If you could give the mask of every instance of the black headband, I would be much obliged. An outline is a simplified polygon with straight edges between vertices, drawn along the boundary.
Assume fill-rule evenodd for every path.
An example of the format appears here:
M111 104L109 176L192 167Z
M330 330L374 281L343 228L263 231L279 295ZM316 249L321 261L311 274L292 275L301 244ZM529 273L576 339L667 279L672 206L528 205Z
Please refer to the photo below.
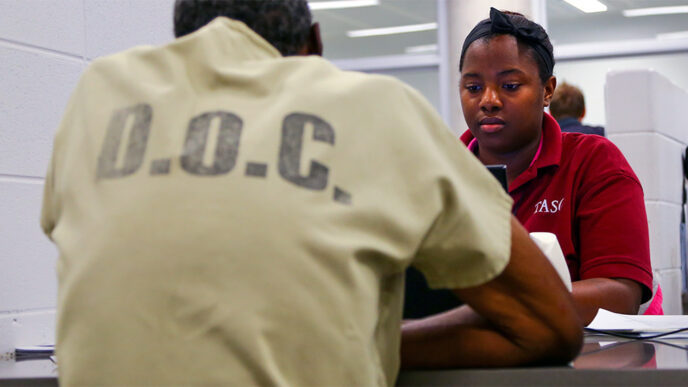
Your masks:
M491 6L490 11L490 18L482 21L476 25L466 38L463 45L461 55L462 60L470 44L479 39L492 34L507 34L515 36L518 40L533 48L545 63L549 74L552 74L554 63L554 59L551 52L541 43L548 38L546 32L535 23L533 27L527 26L515 26L507 14L501 12Z

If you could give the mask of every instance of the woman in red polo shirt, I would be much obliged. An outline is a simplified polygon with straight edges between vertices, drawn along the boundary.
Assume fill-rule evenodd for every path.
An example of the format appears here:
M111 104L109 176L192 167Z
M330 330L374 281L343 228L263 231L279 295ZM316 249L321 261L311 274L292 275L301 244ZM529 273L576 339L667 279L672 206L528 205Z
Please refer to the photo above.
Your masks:
M550 232L556 234L566 259L573 283L573 296L583 320L587 325L594 317L599 307L619 313L636 314L640 305L652 297L652 273L650 261L648 228L641 185L623 155L613 144L603 137L562 132L554 119L542 110L549 104L556 85L552 47L546 32L541 26L516 13L504 13L492 8L490 18L479 23L467 37L462 49L460 63L460 95L463 113L470 129L460 138L485 165L502 164L507 166L508 190L514 201L513 213L530 232Z

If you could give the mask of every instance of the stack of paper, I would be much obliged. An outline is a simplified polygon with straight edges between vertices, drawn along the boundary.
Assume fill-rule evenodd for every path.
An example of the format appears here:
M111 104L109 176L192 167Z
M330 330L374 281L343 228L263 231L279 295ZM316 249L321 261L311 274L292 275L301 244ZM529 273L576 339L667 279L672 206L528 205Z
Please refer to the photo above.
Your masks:
M687 331L676 333L669 336L663 336L667 338L688 338L688 315L627 315L614 313L600 308L595 318L587 327L596 330L623 333L634 333L641 337L653 336L657 334L670 332L683 329Z

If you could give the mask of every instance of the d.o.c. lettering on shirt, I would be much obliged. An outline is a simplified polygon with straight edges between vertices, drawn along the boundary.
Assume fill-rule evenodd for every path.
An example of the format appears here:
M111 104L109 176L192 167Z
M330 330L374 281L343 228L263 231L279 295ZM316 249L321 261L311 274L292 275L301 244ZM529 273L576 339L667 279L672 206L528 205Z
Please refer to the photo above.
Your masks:
M244 122L238 115L227 111L217 110L202 113L192 118L188 124L185 141L179 160L181 168L191 175L209 177L222 176L231 172L236 165ZM150 135L153 112L151 105L142 103L114 111L107 128L104 141L98 161L96 175L97 179L117 179L129 176L138 171L142 165ZM280 177L298 187L310 190L321 191L328 187L329 167L315 160L310 160L310 167L305 175L301 173L302 151L305 140L305 126L312 127L312 141L335 145L335 130L329 123L316 115L298 112L293 112L284 117L281 128L281 139L277 156L277 168ZM170 174L172 158L164 158L151 160L149 176L165 176ZM267 162L246 162L245 176L253 178L266 178L268 167ZM352 194L338 186L334 186L333 199L337 202L349 205L352 201ZM210 139L211 125L217 123L216 138ZM211 147L210 143L214 143L214 149L205 149Z

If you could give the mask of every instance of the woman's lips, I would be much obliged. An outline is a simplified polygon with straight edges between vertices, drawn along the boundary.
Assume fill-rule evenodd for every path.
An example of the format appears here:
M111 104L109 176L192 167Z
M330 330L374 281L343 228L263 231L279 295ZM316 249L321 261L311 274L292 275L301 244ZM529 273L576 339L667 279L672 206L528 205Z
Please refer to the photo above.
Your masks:
M484 132L488 133L492 133L496 132L500 130L505 126L505 122L498 118L483 118L479 123L480 129Z

